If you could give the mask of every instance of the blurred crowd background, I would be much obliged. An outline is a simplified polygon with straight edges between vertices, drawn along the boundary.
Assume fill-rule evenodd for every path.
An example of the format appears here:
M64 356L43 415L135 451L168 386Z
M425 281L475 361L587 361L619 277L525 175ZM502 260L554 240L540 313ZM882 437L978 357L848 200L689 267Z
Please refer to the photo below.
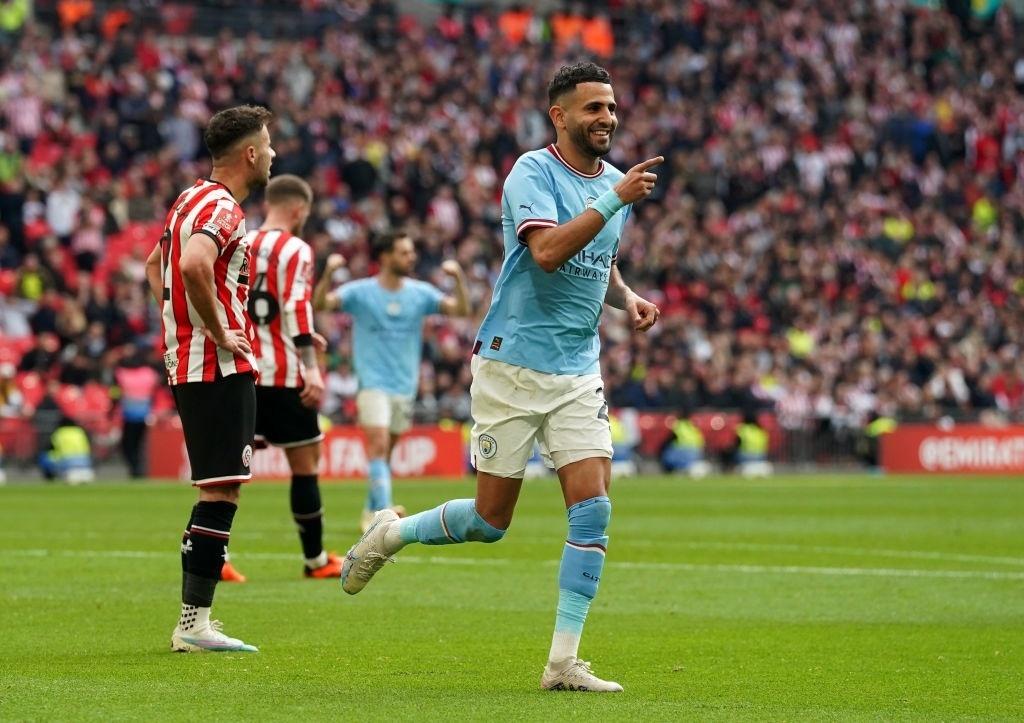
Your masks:
M416 413L421 422L469 417L469 349L501 263L500 196L504 177L519 154L552 141L545 92L551 73L565 61L592 58L611 70L621 121L609 160L622 169L657 154L666 156L655 195L634 211L618 261L629 284L662 307L662 322L647 336L633 336L619 313L609 310L602 329L607 394L614 407L675 412L759 409L793 434L842 440L880 414L904 421L941 418L1021 421L1024 416L1024 41L1024 3L993 0L648 0L517 5L461 4L423 13L396 1L302 0L286 10L276 2L132 2L0 0L0 417L28 420L48 401L90 418L99 434L120 434L119 373L139 378L161 370L156 344L160 320L145 288L143 265L176 194L210 169L200 135L212 112L244 101L273 109L274 172L300 174L313 184L317 204L304 233L321 263L335 250L349 259L340 281L374 273L367 242L378 230L406 227L419 243L418 276L444 286L438 263L455 257L468 272L476 316L467 320L429 322ZM354 416L351 339L345 317L321 316L317 324L331 342L325 414L342 423ZM152 414L174 413L166 391L154 382ZM245 203L249 229L260 225L260 199Z

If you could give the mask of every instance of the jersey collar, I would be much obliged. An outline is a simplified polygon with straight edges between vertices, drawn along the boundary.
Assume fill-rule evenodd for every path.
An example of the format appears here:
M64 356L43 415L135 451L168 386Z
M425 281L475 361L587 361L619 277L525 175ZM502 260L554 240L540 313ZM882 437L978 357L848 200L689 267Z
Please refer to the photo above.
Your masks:
M603 160L599 161L599 169L593 173L586 173L575 168L564 158L557 148L555 144L550 144L547 149L558 161L570 171L576 175L585 178L591 179L596 178L603 174L605 168L605 164Z

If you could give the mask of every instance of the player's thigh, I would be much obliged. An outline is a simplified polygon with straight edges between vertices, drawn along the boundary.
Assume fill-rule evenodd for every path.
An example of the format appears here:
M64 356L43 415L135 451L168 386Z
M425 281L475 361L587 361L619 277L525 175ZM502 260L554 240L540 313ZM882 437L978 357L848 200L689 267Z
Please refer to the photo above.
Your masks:
M528 405L530 391L526 386L529 381L522 378L521 372L528 370L474 356L472 364L474 377L471 387L471 412L474 422L471 437L471 448L474 466L478 471L494 477L510 479L522 479L543 415Z
M356 398L358 424L364 428L380 428L389 429L391 424L391 407L389 398L386 392L376 389L365 389L359 391Z
M390 419L389 432L392 437L397 437L407 431L411 427L412 421L413 399L405 396L397 395L389 395Z
M607 406L603 394L603 385L600 378L595 375L587 378L569 377L565 379L558 398L551 406L540 431L542 453L548 458L556 470L561 470L567 466L589 459L612 459L613 451Z
M173 392L181 421L194 484L198 487L212 487L233 485L251 478L250 466L253 450L256 409L256 397L253 377L248 374L236 374L209 382L200 382L175 385Z
M319 419L317 411L302 404L300 389L294 388L256 386L257 407L256 420L256 435L265 439L268 443L286 449L303 447L320 442L324 438L319 426Z

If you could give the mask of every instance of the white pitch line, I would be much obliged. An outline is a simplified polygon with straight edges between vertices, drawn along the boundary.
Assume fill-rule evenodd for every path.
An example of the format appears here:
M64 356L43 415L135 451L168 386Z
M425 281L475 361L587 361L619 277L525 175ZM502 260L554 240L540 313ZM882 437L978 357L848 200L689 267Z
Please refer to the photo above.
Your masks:
M945 579L971 579L1024 581L1024 572L969 570L933 570L894 568L835 567L815 566L679 563L608 561L608 565L613 568L644 570L660 570L754 574L778 574L797 575L891 577ZM24 549L2 552L6 557L45 557L50 556L100 558L159 558L170 557L172 553L151 551L111 550L112 551ZM400 558L403 563L460 566L503 566L527 562L502 558L467 558L411 555ZM280 553L251 552L233 555L238 559L296 560L296 554ZM559 564L558 560L547 560L540 563L550 567Z
M941 560L963 562L977 562L1017 566L1024 566L1024 558L980 555L935 551L880 549L834 546L811 546L796 544L774 543L748 543L691 541L673 544L692 549L731 549L757 551L781 551L810 552L828 554L843 554L865 556L873 556L914 559Z
M646 540L631 540L627 542L632 546L643 546L676 547L688 549L740 550L747 551L771 551L844 555L885 557L957 562L973 562L1024 567L1024 558L1004 556L977 555L951 552L833 546L807 545L787 543L751 543L720 541L673 541L668 543ZM544 538L537 536L517 536L518 540L534 543L548 543L557 544L560 540L554 537Z

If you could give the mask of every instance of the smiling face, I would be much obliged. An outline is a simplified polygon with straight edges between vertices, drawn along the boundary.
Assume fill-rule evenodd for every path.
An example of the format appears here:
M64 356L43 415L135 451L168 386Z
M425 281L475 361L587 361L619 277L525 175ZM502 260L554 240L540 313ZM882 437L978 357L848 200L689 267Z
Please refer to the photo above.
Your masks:
M615 113L616 104L611 84L599 82L585 82L579 84L572 90L563 94L558 100L558 104L551 108L550 114L560 137L564 134L573 145L582 153L593 158L599 158L610 152L612 139L618 123Z

